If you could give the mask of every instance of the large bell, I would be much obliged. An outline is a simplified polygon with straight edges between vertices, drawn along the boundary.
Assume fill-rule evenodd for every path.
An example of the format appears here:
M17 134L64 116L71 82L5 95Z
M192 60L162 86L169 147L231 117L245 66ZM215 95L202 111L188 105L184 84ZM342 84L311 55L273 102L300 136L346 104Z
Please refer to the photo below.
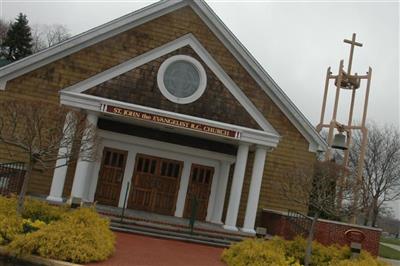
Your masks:
M339 134L335 134L333 142L331 147L335 149L347 150L349 148L346 145L346 136L341 132L337 133Z

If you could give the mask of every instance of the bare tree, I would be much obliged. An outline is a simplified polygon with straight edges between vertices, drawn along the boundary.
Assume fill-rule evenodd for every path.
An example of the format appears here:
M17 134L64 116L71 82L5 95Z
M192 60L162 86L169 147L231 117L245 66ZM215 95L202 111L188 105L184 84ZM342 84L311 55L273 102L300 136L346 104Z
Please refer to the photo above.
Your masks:
M45 25L44 28L47 46L49 47L61 42L67 39L71 36L68 30L65 26L58 24L53 24L51 25Z
M7 23L5 20L1 19L0 20L0 45L1 45L6 37L8 29L9 29L10 23Z
M31 28L32 36L32 49L34 53L35 53L48 47L45 41L44 37L44 33L42 29L42 26L38 24L34 24Z
M94 160L97 145L96 140L95 127L86 121L86 117L82 114L59 106L41 102L15 101L4 101L0 103L0 143L16 150L16 157L23 158L26 163L26 170L22 186L18 200L18 211L20 214L23 210L23 204L30 180L34 169L49 169L63 166L79 158L81 160ZM61 158L66 163L63 165L59 164Z
M63 25L59 24L44 25L42 24L36 24L32 26L33 49L34 53L59 43L71 37L71 35L67 27Z
M10 26L10 23L7 23L5 20L1 19L0 20L0 59L7 53L3 46L4 41L7 35L7 32Z
M339 175L343 174L344 168L332 161L316 161L314 167L310 167L308 168L300 166L293 167L288 173L287 171L286 181L282 183L281 188L284 196L292 202L304 206L308 206L310 210L312 209L313 218L309 229L304 265L309 265L311 261L312 243L313 238L317 221L322 213L328 214L335 217L339 217L348 215L346 209L338 210L335 203L336 201L336 194L338 190L338 184L337 179ZM350 191L351 185L347 183L342 185L342 191ZM345 193L345 195L351 195L351 193Z
M371 220L371 226L376 226L378 216L387 202L400 199L400 132L393 126L388 126L380 127L374 123L368 124L368 143L364 160L364 168L362 173L361 196L361 202L366 224ZM361 145L361 136L357 133L353 138L353 146L352 144L349 160L349 165L351 172L355 173L359 152Z

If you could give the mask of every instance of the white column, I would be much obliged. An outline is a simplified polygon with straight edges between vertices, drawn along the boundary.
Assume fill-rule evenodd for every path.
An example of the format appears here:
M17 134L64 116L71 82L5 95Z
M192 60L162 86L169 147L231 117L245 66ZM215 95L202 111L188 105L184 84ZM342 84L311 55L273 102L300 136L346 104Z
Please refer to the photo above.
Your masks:
M192 163L191 161L184 161L184 165L183 167L179 190L177 199L175 213L174 215L177 217L183 217L184 210L185 206L186 198L189 182L191 169Z
M63 130L64 135L61 141L58 153L58 159L56 162L56 166L54 171L53 176L52 182L49 195L47 198L48 201L57 202L63 202L62 196L68 167L68 155L70 154L72 147L72 141L70 141L74 138L76 127L76 118L74 112L68 112L66 116L64 125Z
M222 224L222 217L224 204L228 180L229 178L230 164L231 163L224 161L220 163L220 170L218 178L218 185L216 197L211 222L215 223Z
M241 143L238 148L233 177L229 199L229 203L225 221L225 225L223 227L228 230L232 230L236 231L238 230L236 226L237 219L239 208L242 190L244 177L248 155L249 148L249 144L245 143Z
M256 148L253 166L252 173L251 182L249 190L248 198L247 202L244 225L241 231L254 234L256 233L254 229L257 211L260 192L262 181L267 150L266 147L258 146Z
M79 198L85 201L88 194L87 192L89 180L91 176L91 171L93 167L93 162L85 160L79 158L77 164L71 193L71 197ZM96 114L88 113L86 119L87 119L88 127L97 125L98 117ZM82 140L82 145L88 145L86 146L94 145L93 143L83 142L89 137L86 135L92 133L91 130L86 130L83 135Z

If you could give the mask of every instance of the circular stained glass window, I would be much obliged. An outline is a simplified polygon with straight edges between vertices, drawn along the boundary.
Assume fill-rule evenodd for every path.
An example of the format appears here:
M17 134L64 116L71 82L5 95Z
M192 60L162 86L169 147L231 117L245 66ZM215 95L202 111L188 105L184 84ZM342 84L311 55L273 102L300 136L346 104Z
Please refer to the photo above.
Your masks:
M206 85L206 74L204 69L200 62L193 58L185 55L178 55L169 58L162 63L159 70L157 79L160 90L165 97L174 102L184 104L192 102L198 99L204 92Z

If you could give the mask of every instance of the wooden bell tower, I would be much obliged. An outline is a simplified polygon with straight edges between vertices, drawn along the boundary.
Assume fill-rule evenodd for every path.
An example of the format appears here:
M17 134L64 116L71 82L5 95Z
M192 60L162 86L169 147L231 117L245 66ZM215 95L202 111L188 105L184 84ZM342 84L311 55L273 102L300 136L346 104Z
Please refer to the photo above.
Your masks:
M352 143L352 132L360 129L362 138L360 153L358 157L357 170L355 174L356 181L353 190L354 196L353 205L353 209L356 210L360 195L360 188L362 180L362 175L363 165L367 143L367 135L366 120L372 70L371 66L365 75L352 74L352 66L354 50L355 46L362 47L362 43L356 42L356 35L354 32L351 40L344 39L344 42L350 44L350 52L347 71L344 70L344 60L340 60L338 74L333 75L330 66L327 70L320 121L316 128L319 133L324 127L329 129L328 137L327 141L329 146L325 154L325 160L332 160L332 148L338 148L344 150L343 166L347 169L349 158L349 149ZM350 103L347 123L337 121L337 116L340 94L341 90L351 90L351 99ZM361 122L357 125L353 124L354 107L357 90L361 89L361 84L364 79L366 82L366 88ZM328 92L332 79L336 89L332 117L325 123L325 116L327 97ZM339 185L337 200L337 205L339 209L342 207L343 193L342 185L347 177L346 174L341 174L338 181ZM335 130L337 132L334 139ZM355 222L355 213L353 219Z

